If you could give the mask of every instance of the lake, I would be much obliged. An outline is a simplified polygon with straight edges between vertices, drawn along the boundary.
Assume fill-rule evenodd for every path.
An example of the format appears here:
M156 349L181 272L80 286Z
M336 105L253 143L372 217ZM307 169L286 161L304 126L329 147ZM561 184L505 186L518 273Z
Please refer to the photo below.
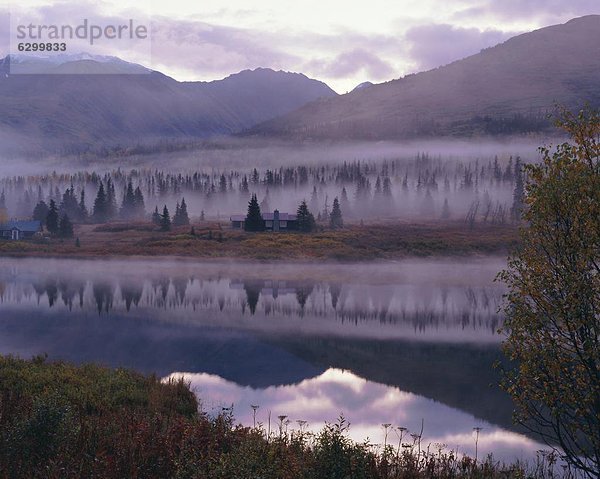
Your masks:
M424 447L453 449L474 455L476 435L473 428L482 428L478 440L479 458L491 451L500 460L532 459L542 446L511 424L512 401L497 387L499 375L493 364L504 359L500 350L502 317L498 312L505 288L493 278L505 266L504 258L463 258L456 260L410 260L372 264L332 264L213 262L186 260L75 260L2 258L0 272L0 353L26 357L41 354L78 363L96 362L111 366L124 366L166 378L185 376L199 397L204 410L214 415L232 406L236 420L251 427L255 421L272 430L306 427L315 430L343 415L351 424L349 433L355 440L394 444L412 444L415 435L421 435ZM383 424L391 424L386 436ZM251 405L259 406L255 416Z

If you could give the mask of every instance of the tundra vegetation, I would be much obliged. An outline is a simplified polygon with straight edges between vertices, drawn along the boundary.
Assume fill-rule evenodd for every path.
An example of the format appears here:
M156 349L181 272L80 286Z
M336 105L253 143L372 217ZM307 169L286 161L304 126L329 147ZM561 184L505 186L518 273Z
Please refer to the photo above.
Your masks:
M270 432L259 423L252 427L237 426L230 409L212 418L200 409L196 397L183 381L162 382L154 376L147 377L124 369L112 370L93 365L75 366L64 363L50 363L41 357L26 361L11 357L1 357L0 365L0 477L15 479L100 477L104 479L129 477L148 478L315 478L343 479L350 478L547 478L556 477L554 456L543 456L528 468L525 464L503 465L489 457L478 460L449 451L442 443L426 447L418 435L397 427L397 440L381 445L353 442L346 434L349 424L342 418L316 433L307 432L306 423L299 421L297 427L290 426L285 415Z

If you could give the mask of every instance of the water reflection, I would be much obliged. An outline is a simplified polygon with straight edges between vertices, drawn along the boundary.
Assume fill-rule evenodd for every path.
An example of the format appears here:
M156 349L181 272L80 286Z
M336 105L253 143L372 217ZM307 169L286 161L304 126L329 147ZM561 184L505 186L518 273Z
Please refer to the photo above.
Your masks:
M444 442L450 447L470 448L472 426L484 424L482 442L507 453L530 450L530 441L518 435L511 421L512 402L497 386L498 376L492 365L502 359L497 331L503 321L497 312L504 292L502 286L492 282L503 261L489 259L474 261L411 261L383 264L339 265L204 263L169 261L88 261L3 259L0 271L0 353L27 356L46 353L52 358L129 367L166 376L176 371L186 371L201 390L203 401L234 403L241 419L247 418L249 404L256 402L278 414L292 415L315 424L324 419L333 420L342 411L352 416L354 437L377 440L381 423L395 421L413 429L411 421L425 418L430 442Z
M503 294L502 287L493 283L455 284L450 281L417 283L403 281L399 278L382 282L368 282L353 274L350 282L316 276L297 279L269 279L240 276L240 267L235 271L236 277L228 277L220 270L207 271L201 267L187 275L177 271L156 271L152 274L121 274L115 262L102 271L93 270L93 262L83 262L83 272L54 262L52 268L37 269L39 265L14 261L11 268L0 271L0 300L3 308L25 308L90 311L106 315L128 312L156 316L173 321L217 322L221 325L234 323L236 327L266 330L294 330L309 334L343 334L387 338L408 338L421 340L493 342L499 340L495 333L501 324L501 318L497 313ZM350 272L341 270L341 278ZM161 314L166 309L170 314Z
M324 425L324 420L334 423L341 413L351 423L350 434L358 442L367 438L373 443L381 445L385 435L382 424L389 423L394 428L389 431L388 442L396 447L400 437L392 433L399 427L407 428L403 442L411 442L410 433L420 434L423 419L423 442L425 449L429 444L434 451L438 444L459 452L474 455L474 442L473 427L481 427L478 446L479 453L484 455L493 452L497 460L530 459L540 447L538 443L519 434L509 432L489 423L435 401L388 386L363 379L348 371L330 368L320 375L293 385L279 386L260 389L244 387L210 374L176 373L169 377L183 377L190 382L200 398L210 397L210 401L203 401L203 407L208 412L217 413L234 403L234 415L245 425L252 426L254 419L252 405L259 405L255 419L267 430L277 431L279 426L278 415L285 415L290 422L287 427L299 429L298 421L307 421L308 430L317 431Z

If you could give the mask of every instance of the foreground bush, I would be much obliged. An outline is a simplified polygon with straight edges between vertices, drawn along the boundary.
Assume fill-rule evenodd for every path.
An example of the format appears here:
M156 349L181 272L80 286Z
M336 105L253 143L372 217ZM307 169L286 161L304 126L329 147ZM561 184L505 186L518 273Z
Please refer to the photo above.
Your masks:
M346 434L347 425L343 419L315 434L298 431L274 433L269 438L262 429L235 426L231 414L212 418L199 411L195 396L183 381L162 383L154 376L147 377L127 370L112 370L90 365L78 367L62 363L50 363L39 357L31 361L0 357L0 478L100 478L105 479L120 478L223 478L339 479L378 478L461 478L554 477L547 463L542 464L529 476L520 465L505 466L494 463L491 459L480 463L439 450L434 453L424 452L410 444L400 450L388 446L382 453L372 446L351 441Z

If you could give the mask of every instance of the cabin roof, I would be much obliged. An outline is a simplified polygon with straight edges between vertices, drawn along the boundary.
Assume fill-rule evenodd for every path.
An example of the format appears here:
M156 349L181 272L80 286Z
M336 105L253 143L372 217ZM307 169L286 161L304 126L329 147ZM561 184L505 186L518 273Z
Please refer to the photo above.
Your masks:
M21 231L28 232L37 232L41 230L41 221L26 221L12 220L7 222L0 225L0 230L6 231L7 230L12 230L17 229Z

